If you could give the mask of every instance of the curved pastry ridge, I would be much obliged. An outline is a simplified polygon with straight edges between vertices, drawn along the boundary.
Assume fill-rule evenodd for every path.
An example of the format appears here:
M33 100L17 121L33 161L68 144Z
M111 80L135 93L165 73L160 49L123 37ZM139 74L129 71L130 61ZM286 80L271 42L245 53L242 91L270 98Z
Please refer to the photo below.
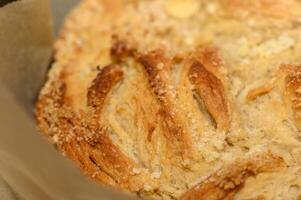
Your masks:
M160 115L163 119L166 130L164 133L168 141L172 141L176 146L171 148L177 148L177 152L178 151L188 156L189 149L191 148L190 143L190 138L188 134L185 130L181 121L181 113L177 109L177 107L174 103L175 95L176 95L173 87L169 78L169 71L171 67L171 61L164 57L162 52L159 50L156 51L153 51L145 55L141 55L138 60L140 61L144 68L146 72L149 82L149 84L154 94L158 100L161 106Z
M116 85L122 78L123 77L123 73L121 69L116 65L110 65L100 69L100 70L97 75L92 84L88 90L87 99L88 106L91 106L100 111L101 111L103 105L107 95L111 91L112 87Z
M224 87L220 79L218 78L212 73L206 69L202 63L197 61L192 63L189 73L189 77L192 83L195 87L196 92L201 98L204 102L205 106L214 119L217 125L217 128L224 131L229 131L229 123L230 123L228 107L225 96L224 91Z
M185 193L180 199L187 200L202 199L206 200L233 199L234 192L237 192L248 177L252 176L256 176L258 173L269 172L278 168L285 165L282 158L274 155L269 152L265 153L254 156L249 158L241 159L236 160L235 162L210 175L208 178Z

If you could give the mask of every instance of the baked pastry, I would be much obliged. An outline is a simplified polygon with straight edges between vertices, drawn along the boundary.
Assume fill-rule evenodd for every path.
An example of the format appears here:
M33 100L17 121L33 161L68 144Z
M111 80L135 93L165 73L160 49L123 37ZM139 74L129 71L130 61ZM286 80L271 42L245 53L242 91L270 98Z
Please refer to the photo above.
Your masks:
M72 159L87 175L105 185L157 199L202 199L206 200L229 199L253 200L266 199L300 199L301 189L301 67L301 2L297 0L155 0L83 0L67 19L55 46L55 62L49 73L48 80L39 97L36 108L37 121L41 130L64 154Z

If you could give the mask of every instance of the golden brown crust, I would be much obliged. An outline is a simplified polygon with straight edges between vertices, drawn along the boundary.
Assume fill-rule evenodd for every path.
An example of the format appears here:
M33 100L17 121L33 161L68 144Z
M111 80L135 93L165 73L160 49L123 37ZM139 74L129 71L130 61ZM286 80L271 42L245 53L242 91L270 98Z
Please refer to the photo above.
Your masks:
M296 123L300 129L301 127L301 84L301 70L300 66L296 66L295 70L291 73L289 73L286 79L286 87L288 94L287 93L290 102L291 102L294 115Z
M85 173L93 179L107 185L157 199L179 199L182 194L184 199L294 199L301 194L300 162L301 164L299 101L300 70L297 63L301 63L300 50L300 2L296 0L279 0L275 1L263 0L214 0L210 1L200 0L137 1L115 0L83 0L67 19L59 38L55 45L55 62L49 73L49 79L41 92L36 109L38 125L41 130L66 156L71 158ZM278 171L268 172L272 169L276 169L285 160L286 165ZM223 166L216 172L211 171L218 166Z
M115 65L110 65L100 70L88 91L88 105L90 109L87 113L77 116L64 105L64 87L59 87L57 93L52 93L56 98L49 96L42 96L37 107L37 112L41 130L51 136L52 131L47 120L51 119L55 129L54 135L58 140L57 144L60 149L77 163L88 175L105 184L128 189L132 191L138 191L142 190L144 183L142 180L149 179L149 175L142 173L138 175L133 174L133 168L138 166L134 161L129 158L114 145L109 137L109 131L100 121L102 110L105 105L105 101L112 88L122 79L122 71ZM54 108L48 109L43 105L45 102L50 103L49 101L53 101ZM137 176L142 176L146 178L137 178ZM150 185L153 181L148 181Z
M249 101L252 101L256 99L257 97L268 93L272 91L273 87L273 84L265 84L265 85L255 88L249 91L246 98L248 102Z
M240 188L247 178L251 176L256 176L258 173L267 172L274 170L284 165L282 158L275 156L268 152L268 153L260 155L255 156L247 159L237 160L232 164L214 173L201 183L191 189L182 196L181 199L186 200L204 199L206 200L231 199L236 191Z
M195 87L197 93L201 98L203 100L206 107L209 113L211 114L215 121L219 130L228 131L229 129L229 123L230 123L228 107L225 96L224 91L224 87L220 79L216 77L213 73L209 72L203 65L201 62L196 61L193 62L189 72L189 77L192 83Z
M138 55L137 49L133 46L133 44L125 40L118 38L118 36L111 36L113 37L112 46L110 52L113 60L115 60L115 62L119 62L123 60L122 59L129 57L137 57Z
M89 152L89 158L93 161L91 162L97 163L98 167L107 174L114 178L116 182L122 185L129 180L131 170L135 164L121 152L119 148L115 146L107 135L109 131L102 125L99 122L104 105L108 95L112 89L122 78L123 73L120 68L116 65L110 65L101 69L98 73L91 86L88 90L87 99L88 106L92 107L92 115L88 127L90 131L95 133L89 141L91 145L83 144L83 152ZM126 168L123 166L129 166Z
M167 140L172 142L176 146L172 146L172 147L186 156L187 156L190 151L190 146L191 142L188 133L184 129L179 112L176 107L174 103L175 93L174 89L170 81L169 77L171 66L171 60L169 60L163 56L163 52L159 50L153 51L145 55L140 55L139 60L145 69L149 82L149 84L158 100L161 106L160 115L164 121L164 126L166 126L166 130L164 133Z
M112 89L112 87L118 83L122 78L123 77L123 73L121 69L116 65L110 65L101 69L98 73L91 86L88 90L87 99L88 106L90 106L101 112L103 106L105 102L105 100L108 94Z
M216 76L224 81L225 78L221 72L221 70L224 65L224 63L222 59L219 51L218 48L214 47L206 47L204 50L198 51L195 54L195 59L196 59L201 63L202 63L205 68Z

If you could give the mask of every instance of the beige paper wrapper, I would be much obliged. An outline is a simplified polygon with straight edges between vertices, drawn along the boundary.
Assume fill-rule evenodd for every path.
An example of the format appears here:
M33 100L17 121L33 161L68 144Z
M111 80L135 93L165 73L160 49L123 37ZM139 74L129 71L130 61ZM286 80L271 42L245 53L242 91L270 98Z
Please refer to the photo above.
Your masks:
M45 75L51 59L52 45L53 40L50 4L49 0L21 0L9 4L0 8L0 172L4 179L26 200L78 200L129 199L129 197L114 191L104 188L84 177L78 169L67 159L62 156L37 132L33 113L34 103L39 90L43 84ZM68 9L76 3L76 1L64 0L52 0L52 6L55 18L54 24L56 29L62 23L62 19L65 15Z

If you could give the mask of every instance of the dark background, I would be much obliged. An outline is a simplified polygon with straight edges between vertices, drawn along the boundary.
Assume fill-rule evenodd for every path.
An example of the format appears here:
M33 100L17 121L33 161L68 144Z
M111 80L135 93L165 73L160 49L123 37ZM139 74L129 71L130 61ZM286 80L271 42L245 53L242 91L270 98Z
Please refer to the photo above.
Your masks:
M18 0L0 0L0 7L1 7L7 4Z

